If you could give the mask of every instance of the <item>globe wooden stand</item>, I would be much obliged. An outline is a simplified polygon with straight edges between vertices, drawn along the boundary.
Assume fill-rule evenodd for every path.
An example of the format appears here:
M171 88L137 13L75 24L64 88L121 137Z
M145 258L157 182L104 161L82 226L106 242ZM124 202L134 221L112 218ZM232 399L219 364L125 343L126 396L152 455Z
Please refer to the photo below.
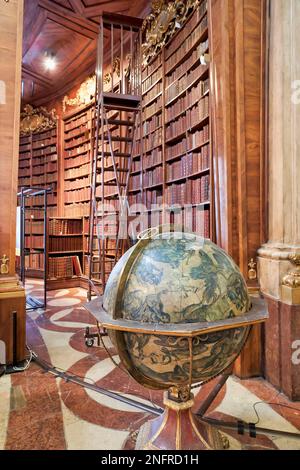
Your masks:
M136 450L220 450L224 449L223 441L221 435L217 430L194 415L191 410L194 403L193 396L187 401L181 402L176 402L168 397L168 392L165 392L164 399L165 410L163 414L157 418L149 421L141 427L138 436L136 446Z

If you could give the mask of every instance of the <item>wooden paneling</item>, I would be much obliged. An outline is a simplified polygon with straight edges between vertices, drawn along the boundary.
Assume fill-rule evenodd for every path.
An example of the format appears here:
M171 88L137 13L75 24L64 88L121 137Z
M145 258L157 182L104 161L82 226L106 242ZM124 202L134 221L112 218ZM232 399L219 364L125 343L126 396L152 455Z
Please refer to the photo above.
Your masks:
M21 63L22 29L23 2L18 0L12 0L7 5L4 1L0 3L0 33L1 69L1 81L5 89L4 98L0 105L0 127L1 131L0 148L0 172L1 176L0 189L0 200L6 203L1 205L0 228L0 258L4 253L10 258L9 263L9 274L14 276L15 270L16 229L17 183L18 166L19 132L20 97L21 77Z
M0 102L0 172L1 176L0 185L0 199L2 203L0 209L0 258L5 254L9 257L8 274L0 275L0 340L5 342L8 363L12 361L13 355L13 345L17 348L17 360L24 359L25 349L25 298L24 289L20 287L15 276L16 225L17 187L18 156L21 77L23 0L12 0L8 3L0 2L0 43L1 65L1 87L2 91ZM12 316L13 311L17 311L18 328L16 332L16 342L13 341Z
M264 232L261 226L263 218L262 181L264 173L264 117L261 111L264 106L264 45L262 38L265 32L265 3L260 0L237 0L233 2L225 0L211 0L211 20L210 24L212 41L211 48L212 63L211 70L212 92L212 103L214 118L214 154L216 201L216 230L217 242L232 255L242 270L243 274L247 277L249 258L256 258L256 252L263 241Z
M247 280L249 260L255 258L257 250L264 241L264 231L263 222L265 217L264 202L264 108L265 92L264 88L265 66L265 18L266 6L264 0L211 0L211 64L213 132L213 143L216 225L216 242L232 255ZM259 328L253 328L246 347L237 363L236 373L244 377L261 373L261 336ZM250 287L254 285L248 280Z
M17 285L16 281L13 277L10 283L10 279L6 278L8 284L12 285L6 292L6 286L0 279L0 340L4 342L6 353L6 363L10 364L22 361L25 357L25 340L26 336L25 327L25 297L23 289Z

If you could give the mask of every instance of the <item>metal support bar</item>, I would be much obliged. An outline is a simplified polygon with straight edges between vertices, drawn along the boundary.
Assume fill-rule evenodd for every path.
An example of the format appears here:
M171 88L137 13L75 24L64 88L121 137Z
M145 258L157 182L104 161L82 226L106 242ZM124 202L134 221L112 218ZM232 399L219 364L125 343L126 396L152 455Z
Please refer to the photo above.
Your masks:
M44 188L33 187L29 188L21 188L21 192L17 195L21 197L20 216L20 279L25 288L26 280L25 253L26 249L25 244L26 214L27 207L26 206L26 199L30 197L43 196L43 212L44 216L43 225L43 247L42 251L43 257L43 281L44 286L43 293L43 303L36 299L29 296L28 301L29 306L25 310L31 310L41 308L46 308L47 300L47 268L48 270L47 261L47 194L52 192L51 188ZM34 207L29 207L28 210L37 209ZM29 247L29 257L31 252Z
M89 383L81 379L74 375L69 374L65 372L61 372L51 365L42 360L35 355L33 360L41 367L48 372L52 373L57 377L64 379L65 381L74 383L88 389L92 390L101 394L117 400L118 401L134 407L139 409L145 412L150 413L157 415L161 415L164 409L152 407L136 400L131 399L114 392L105 389Z

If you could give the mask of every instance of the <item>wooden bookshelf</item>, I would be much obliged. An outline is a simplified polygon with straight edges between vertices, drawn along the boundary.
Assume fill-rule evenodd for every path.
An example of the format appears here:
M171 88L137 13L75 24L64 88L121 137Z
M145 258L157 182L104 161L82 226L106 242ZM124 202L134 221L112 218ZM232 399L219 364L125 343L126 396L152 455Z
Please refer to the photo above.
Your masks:
M210 87L210 73L208 60L209 42L207 1L204 0L188 19L185 24L144 68L142 77L143 109L141 134L136 146L132 168L129 195L129 204L141 203L146 206L150 223L177 222L187 224L192 231L212 239L212 216L211 203L212 183L210 109L209 95ZM178 216L178 206L188 206L187 213ZM166 204L170 209L165 209ZM152 207L157 204L158 208Z
M64 201L64 214L66 217L85 216L89 215L90 185L91 164L92 156L92 127L93 123L92 116L92 102L89 105L79 108L74 112L66 114L63 118L63 156L64 168L63 181Z
M80 286L81 279L83 274L82 270L83 264L83 217L77 217L69 218L63 217L50 217L48 221L48 237L47 241L48 263L48 275L47 288L50 290L58 287L63 288Z
M57 193L58 171L57 132L57 125L51 129L36 133L31 133L20 138L19 153L18 188L18 192L23 187L27 187L52 188L52 193L47 195L48 215L53 216L57 215ZM43 211L44 201L43 196L33 196L26 199L25 242L26 255L25 260L25 267L29 275L36 277L42 277L43 273L43 256L42 252L43 238L43 221L44 215Z

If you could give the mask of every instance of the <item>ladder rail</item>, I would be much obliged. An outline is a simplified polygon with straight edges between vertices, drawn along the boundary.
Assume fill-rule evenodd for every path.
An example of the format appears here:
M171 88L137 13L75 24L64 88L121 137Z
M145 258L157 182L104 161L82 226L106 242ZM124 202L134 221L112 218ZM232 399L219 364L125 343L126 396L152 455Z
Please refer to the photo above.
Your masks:
M110 150L112 158L113 168L117 184L117 187L119 198L121 194L120 191L120 187L117 175L117 170L114 152L113 147L110 130L109 131L108 125L108 121L106 111L104 107L104 112L105 120L107 127L108 137Z
M94 133L93 146L91 150L92 154L91 171L90 201L89 220L89 236L88 269L88 274L89 278L88 287L88 300L91 300L91 293L92 287L91 283L92 273L92 256L93 246L94 224L95 210L94 203L96 194L97 170L97 150L99 143L99 120L98 118L100 110L99 95L99 76L101 67L99 54L100 48L100 34L97 43L97 57L96 70L95 93L94 125L96 128L96 132Z
M126 27L120 22L118 28L113 20L109 25L109 18L101 16L100 20L97 52L95 105L93 126L95 130L93 142L93 155L91 167L90 209L89 228L89 261L88 270L89 280L88 299L91 299L92 292L97 295L103 294L109 272L120 256L125 250L128 243L128 212L129 208L128 197L132 164L138 125L141 125L141 95L140 91L141 63L138 56L141 51L141 25L136 26L134 17L132 25L127 25L130 18L126 18ZM108 38L111 42L108 52L111 64L110 82L108 91L104 91L104 27L108 28ZM119 82L115 85L114 79L116 56L116 46L119 42L120 58ZM124 67L125 49L128 45L130 53L128 60L127 72ZM109 187L115 188L114 192L109 192ZM118 215L118 220L110 219ZM117 41L113 38L116 30L116 34ZM106 204L112 204L110 209Z

